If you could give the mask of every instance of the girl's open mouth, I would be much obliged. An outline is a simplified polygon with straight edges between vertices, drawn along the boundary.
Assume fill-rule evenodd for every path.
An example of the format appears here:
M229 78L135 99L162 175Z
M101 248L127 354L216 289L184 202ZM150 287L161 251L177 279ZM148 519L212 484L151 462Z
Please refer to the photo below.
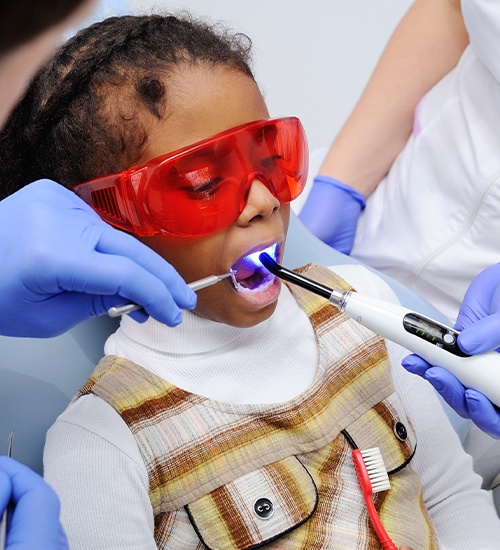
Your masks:
M238 260L231 268L236 271L237 291L243 293L262 292L271 286L275 280L275 276L266 269L261 263L258 256L263 252L268 253L273 259L277 260L277 253L278 245L274 244L263 250L258 251L248 255Z

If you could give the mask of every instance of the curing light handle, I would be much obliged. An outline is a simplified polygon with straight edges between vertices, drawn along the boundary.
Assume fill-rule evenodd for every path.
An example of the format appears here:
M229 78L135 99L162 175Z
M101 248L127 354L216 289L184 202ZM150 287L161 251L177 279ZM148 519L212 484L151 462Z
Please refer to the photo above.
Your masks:
M485 395L491 402L500 407L500 353L494 352L469 356L461 352L456 341L459 333L447 326L395 303L370 297L353 292L330 288L280 266L267 254L263 253L259 256L263 264L270 272L291 283L324 297L346 315L375 333L402 346L421 357L431 364L444 367L457 377L465 387L476 389Z

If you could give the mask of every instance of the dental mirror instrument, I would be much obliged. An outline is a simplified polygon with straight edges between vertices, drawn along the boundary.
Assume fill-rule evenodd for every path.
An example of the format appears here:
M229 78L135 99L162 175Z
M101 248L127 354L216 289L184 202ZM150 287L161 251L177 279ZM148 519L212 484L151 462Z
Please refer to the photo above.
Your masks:
M6 545L7 527L9 507L9 504L4 511L0 523L0 550L4 550ZM12 449L13 445L14 431L12 431L8 439L8 444L7 455L10 459L12 456Z
M448 370L466 387L475 389L484 394L495 406L500 406L500 353L494 352L475 355L468 355L459 348L457 340L459 332L448 326L398 304L362 295L354 291L344 291L340 289L334 289L280 266L266 253L262 253L259 257L265 268L278 277L325 298L340 311L375 333L402 346L421 357L431 364L438 365Z
M195 292L207 287L211 286L219 282L225 278L230 277L233 284L236 288L237 282L235 277L236 271L231 269L229 272L221 275L214 275L206 277L188 284L189 287ZM113 318L119 317L137 310L142 309L141 305L130 303L118 306L114 306L108 309L108 315Z

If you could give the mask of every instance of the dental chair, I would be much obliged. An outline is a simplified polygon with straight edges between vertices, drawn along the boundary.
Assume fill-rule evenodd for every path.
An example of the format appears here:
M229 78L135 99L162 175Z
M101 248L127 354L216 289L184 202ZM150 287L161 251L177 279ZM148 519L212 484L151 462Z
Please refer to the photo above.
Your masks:
M6 454L8 435L14 430L12 456L42 474L42 456L46 433L57 417L67 406L72 397L94 370L95 366L102 356L104 344L107 338L118 326L118 320L107 317L98 317L85 322L59 337L44 339L0 337L0 454Z
M118 327L118 321L104 316L87 321L62 336L45 340L37 339L0 337L0 419L0 454L6 453L9 434L14 430L13 457L40 473L42 472L42 455L46 432L61 412L66 408L72 397L90 375L103 354L103 347L107 337ZM283 264L288 267L297 267L312 262L328 265L360 263L355 260L336 251L323 243L305 228L293 212L292 214ZM442 315L427 302L395 281L373 270L384 278L404 305L439 320L444 320ZM443 402L449 418L462 440L469 426L469 421L463 420Z

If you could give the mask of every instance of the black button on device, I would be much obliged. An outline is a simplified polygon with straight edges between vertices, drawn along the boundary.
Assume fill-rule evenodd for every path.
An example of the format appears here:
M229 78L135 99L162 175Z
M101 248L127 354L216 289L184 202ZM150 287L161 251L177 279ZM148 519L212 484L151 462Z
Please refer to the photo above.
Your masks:
M269 519L273 515L274 511L273 504L269 499L265 498L260 498L255 502L254 506L254 510L257 516L262 519Z
M408 437L408 433L406 427L403 423L398 421L395 425L394 427L394 431L396 435L401 441L405 441Z

